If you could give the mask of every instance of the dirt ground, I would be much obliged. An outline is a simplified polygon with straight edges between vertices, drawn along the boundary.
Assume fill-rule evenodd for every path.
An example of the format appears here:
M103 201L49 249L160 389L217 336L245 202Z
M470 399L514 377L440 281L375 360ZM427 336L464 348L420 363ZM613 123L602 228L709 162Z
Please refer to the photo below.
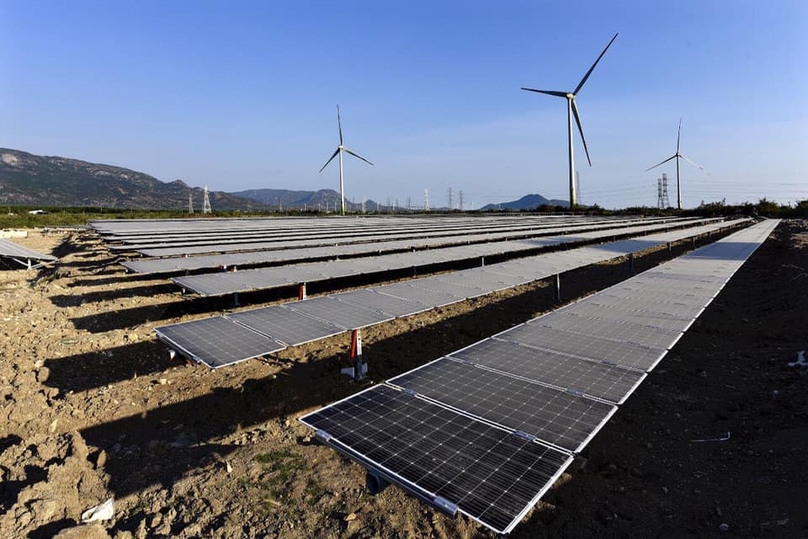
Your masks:
M39 234L14 241L63 258L53 269L0 271L0 536L12 538L285 537L478 538L493 535L468 519L443 516L393 486L373 497L365 490L365 470L315 441L298 416L555 307L548 283L537 283L378 326L364 332L364 352L370 363L370 380L359 383L338 374L347 361L348 335L288 350L266 361L255 360L214 371L200 365L169 361L166 347L154 338L153 327L218 313L220 306L186 299L167 281L126 274L94 236L86 233ZM808 537L808 370L788 367L808 345L808 223L785 221L735 276L705 312L511 536L515 537ZM562 278L565 301L598 290L631 275L624 260L569 273ZM80 526L80 513L110 498L116 499L114 519ZM634 262L638 271L665 260L666 253L656 251Z

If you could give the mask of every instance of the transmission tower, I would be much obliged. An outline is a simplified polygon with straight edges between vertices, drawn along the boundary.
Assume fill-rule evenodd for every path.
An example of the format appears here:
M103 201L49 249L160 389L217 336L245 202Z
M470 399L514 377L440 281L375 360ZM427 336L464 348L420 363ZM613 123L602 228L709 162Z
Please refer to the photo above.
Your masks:
M428 189L424 189L424 209L425 213L430 211Z
M451 212L453 208L453 191L451 187L450 186L447 190L447 200L448 210Z
M208 187L204 185L203 190L203 214L208 214L212 213L212 211L209 196Z
M462 190L459 190L458 195L458 200L459 198L458 205L458 209L462 212L464 208L464 194Z
M666 173L663 173L661 178L658 179L658 209L667 209L670 205L668 194L668 181Z
M410 213L412 210L412 202L410 197L408 197L407 200L407 209Z
M189 189L188 202L188 211L189 215L194 213L193 202L193 191Z
M580 188L580 178L579 173L580 172L576 171L575 176L576 183L577 203L580 204L582 200L582 198Z

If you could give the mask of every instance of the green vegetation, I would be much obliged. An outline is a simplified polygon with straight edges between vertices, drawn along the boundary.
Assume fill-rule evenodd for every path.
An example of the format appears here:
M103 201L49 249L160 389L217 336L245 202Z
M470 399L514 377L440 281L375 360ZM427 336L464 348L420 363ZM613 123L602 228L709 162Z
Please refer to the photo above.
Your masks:
M9 228L37 228L71 226L83 226L93 220L116 219L175 219L227 217L318 216L323 214L313 211L262 212L220 211L209 214L196 213L192 214L178 210L141 210L89 207L6 206L0 208L0 229ZM808 200L804 200L792 205L777 204L764 198L756 203L746 203L738 205L728 205L723 202L702 203L697 208L678 211L672 208L662 210L654 207L632 207L619 210L606 210L595 205L579 209L575 213L594 215L642 215L653 216L668 215L691 216L731 216L738 215L780 218L808 218ZM569 209L561 206L542 206L531 212L548 213L570 213ZM49 213L33 215L28 214L32 210L44 210ZM509 213L527 212L524 210L504 210ZM481 212L465 212L471 214ZM368 215L376 214L370 211Z
M274 214L263 212L246 213L239 211L220 211L209 214L195 213L190 215L186 211L172 210L138 210L90 207L58 207L36 206L5 206L0 207L0 228L35 228L69 226L82 226L93 220L116 219L174 219L225 217L269 216ZM48 213L32 215L27 212L33 210L44 210Z

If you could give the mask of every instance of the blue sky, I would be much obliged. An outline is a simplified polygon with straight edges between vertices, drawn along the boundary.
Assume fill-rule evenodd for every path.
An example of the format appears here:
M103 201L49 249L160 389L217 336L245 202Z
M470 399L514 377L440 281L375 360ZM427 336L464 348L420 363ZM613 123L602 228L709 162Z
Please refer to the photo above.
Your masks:
M377 164L374 168L348 156L345 165L346 198L421 203L428 188L432 206L445 205L447 189L462 190L466 207L511 200L528 193L567 199L566 105L562 99L521 91L521 86L570 92L615 32L621 33L577 98L593 166L588 167L577 132L575 151L582 203L613 207L656 204L656 178L668 173L671 203L676 203L674 162L647 173L643 170L675 153L677 124L682 116L682 153L707 169L709 176L686 164L681 168L684 207L725 198L729 204L765 197L784 203L808 198L808 3L803 0L646 2L430 1L120 2L53 2L0 0L0 146L134 168L168 182L179 177L189 184L230 191L254 188L339 189L336 163L317 174L338 143L335 106L340 103L347 146Z

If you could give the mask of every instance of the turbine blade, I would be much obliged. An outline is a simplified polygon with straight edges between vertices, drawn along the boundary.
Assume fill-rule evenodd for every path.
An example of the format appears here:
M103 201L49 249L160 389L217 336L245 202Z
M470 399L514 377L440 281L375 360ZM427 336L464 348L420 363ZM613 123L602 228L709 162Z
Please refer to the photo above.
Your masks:
M592 166L591 161L589 154L587 145L583 131L576 103L574 97L571 100L571 106L573 113L579 132L580 133L585 151L590 167Z
M522 87L521 89L527 91L535 92L553 96L562 97L566 98L567 94L565 92L557 91L553 91L541 90L529 88Z
M694 162L685 156L680 154L679 155L680 157L692 165L698 168L703 172L708 175L710 175L708 171L702 166Z
M323 166L319 171L318 173L323 171L326 167L338 154L340 150L339 146L329 159Z
M347 148L343 147L344 151L345 151L351 155L360 159L373 166L375 166L373 163L358 154Z
M645 170L646 172L658 167L667 162L678 157L678 153L653 166Z
M339 130L339 137L340 145L344 144L343 143L343 135L341 127L341 120L340 116L339 105L337 105L338 126Z
M579 84L574 91L572 95L577 95L601 59L605 54L618 35L620 33L616 33L611 40L604 49L594 63L587 72Z
M680 117L679 127L678 129L677 136L677 140L676 153L679 154L680 144L680 136L681 130L682 118Z

